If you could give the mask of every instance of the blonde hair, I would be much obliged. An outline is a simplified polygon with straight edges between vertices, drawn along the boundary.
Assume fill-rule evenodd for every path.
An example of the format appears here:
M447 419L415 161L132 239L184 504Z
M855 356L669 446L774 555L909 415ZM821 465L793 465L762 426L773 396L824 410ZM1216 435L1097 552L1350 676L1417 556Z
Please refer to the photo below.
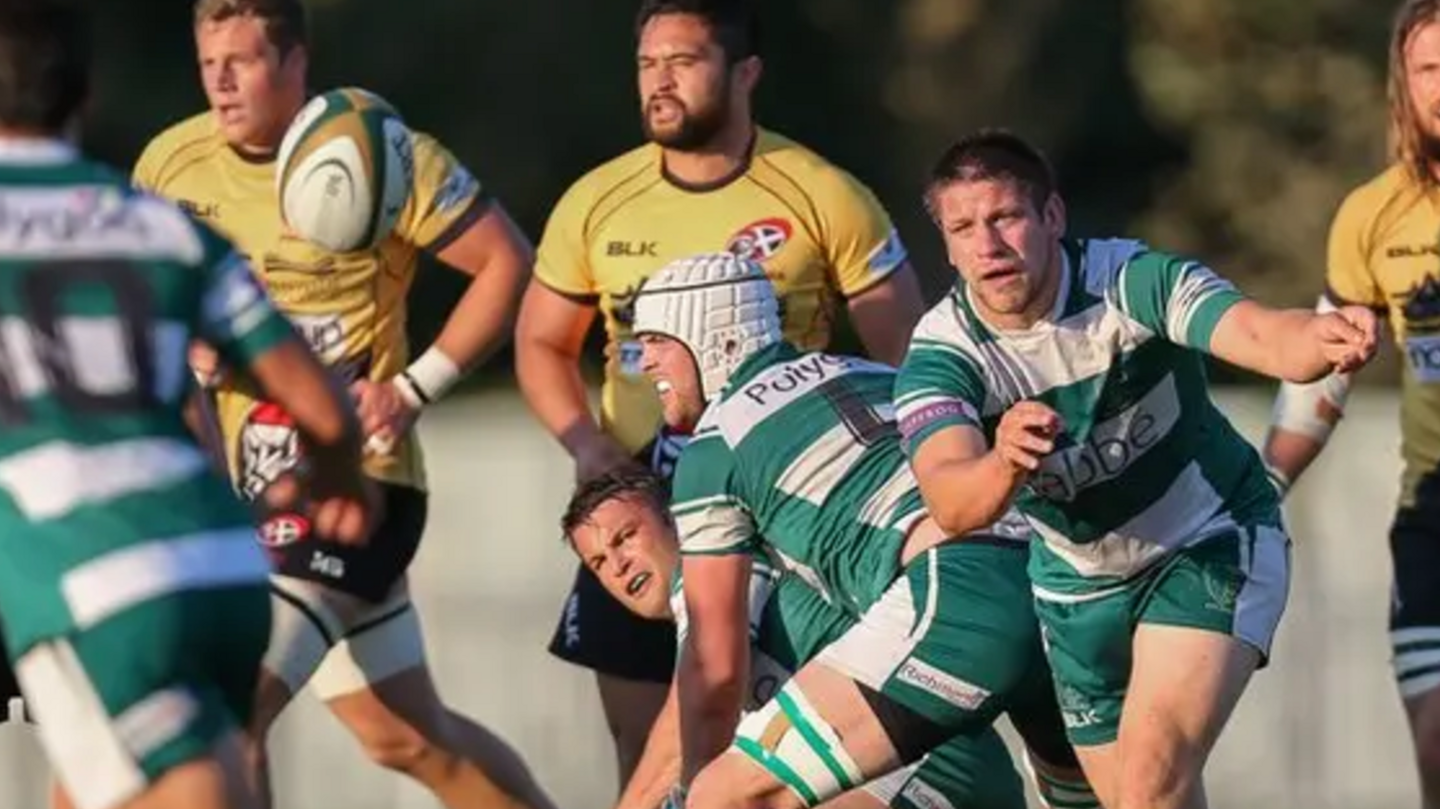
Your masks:
M247 16L262 20L267 38L283 58L294 48L308 43L306 13L301 0L197 0L194 6L194 22L196 26L206 22L222 22L231 18Z
M1430 167L1431 156L1424 148L1424 135L1411 99L1405 64L1405 51L1414 34L1425 25L1440 22L1440 0L1406 0L1395 15L1390 40L1388 66L1389 138L1393 159L1404 166L1413 181L1428 189L1433 189L1440 185Z

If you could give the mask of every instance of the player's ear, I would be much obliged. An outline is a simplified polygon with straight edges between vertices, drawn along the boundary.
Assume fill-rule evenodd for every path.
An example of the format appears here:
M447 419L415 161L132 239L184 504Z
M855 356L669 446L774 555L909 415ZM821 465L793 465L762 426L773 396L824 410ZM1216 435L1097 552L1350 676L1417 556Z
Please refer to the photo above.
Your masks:
M303 86L307 83L306 79L308 72L308 48L302 44L294 44L281 60L281 69L289 80Z
M751 93L758 84L763 72L763 62L759 56L752 55L737 62L733 69L736 82L746 95Z
M1063 201L1059 194L1052 192L1046 201L1043 211L1043 216L1046 227L1054 238L1059 239L1064 237L1067 227L1067 212Z

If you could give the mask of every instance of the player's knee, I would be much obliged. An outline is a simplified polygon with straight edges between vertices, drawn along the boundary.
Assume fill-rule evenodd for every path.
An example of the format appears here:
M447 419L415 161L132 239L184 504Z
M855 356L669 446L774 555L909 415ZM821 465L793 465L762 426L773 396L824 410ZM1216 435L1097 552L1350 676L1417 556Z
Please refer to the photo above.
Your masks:
M418 729L392 716L384 719L366 719L350 722L350 729L367 757L374 763L391 770L403 773L413 772L422 762L436 754L439 748L435 741Z

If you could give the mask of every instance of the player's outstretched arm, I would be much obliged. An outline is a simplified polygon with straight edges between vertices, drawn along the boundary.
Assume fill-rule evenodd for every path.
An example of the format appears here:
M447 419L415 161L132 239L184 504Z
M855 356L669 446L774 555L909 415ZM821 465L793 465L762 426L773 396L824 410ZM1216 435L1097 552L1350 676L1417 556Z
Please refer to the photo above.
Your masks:
M1314 382L1334 372L1346 373L1357 369L1373 358L1378 342L1378 320L1369 308L1348 306L1324 313L1297 309L1273 309L1250 300L1241 300L1228 308L1216 324L1210 338L1209 350L1217 357L1240 367L1281 380L1299 383Z
M655 809L660 806L680 779L682 759L678 683L672 683L667 699L653 725L642 754L616 805L616 809Z
M1016 490L1054 447L1054 437L1061 427L1058 415L1045 405L1030 400L1016 404L1003 416L996 430L995 446L988 450L984 436L976 427L960 425L944 427L929 434L912 454L912 467L930 514L945 531L953 536L961 536L993 524L1004 514Z
M559 293L538 280L532 280L522 302L516 333L516 372L519 385L529 407L543 425L576 461L577 479L586 480L629 462L630 458L616 442L601 431L590 411L585 385L580 372L580 361L585 337L596 315L595 304Z
M744 702L749 673L749 648L748 595L751 572L751 555L747 552L711 555L687 555L682 559L684 590L689 629L681 648L677 676L683 761L681 783L688 786L703 767L724 752L733 739Z

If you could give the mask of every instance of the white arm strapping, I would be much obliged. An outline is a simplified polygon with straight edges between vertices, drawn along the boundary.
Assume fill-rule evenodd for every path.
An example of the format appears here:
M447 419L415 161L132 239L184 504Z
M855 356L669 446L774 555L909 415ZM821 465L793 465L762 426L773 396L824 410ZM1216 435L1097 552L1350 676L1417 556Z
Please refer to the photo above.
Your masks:
M1351 385L1351 374L1333 373L1322 379L1308 384L1282 383L1272 415L1272 427L1306 436L1322 444L1326 442L1335 424L1322 415L1321 402L1327 403L1342 415ZM1336 312L1336 307L1326 298L1322 296L1316 306L1317 313Z

